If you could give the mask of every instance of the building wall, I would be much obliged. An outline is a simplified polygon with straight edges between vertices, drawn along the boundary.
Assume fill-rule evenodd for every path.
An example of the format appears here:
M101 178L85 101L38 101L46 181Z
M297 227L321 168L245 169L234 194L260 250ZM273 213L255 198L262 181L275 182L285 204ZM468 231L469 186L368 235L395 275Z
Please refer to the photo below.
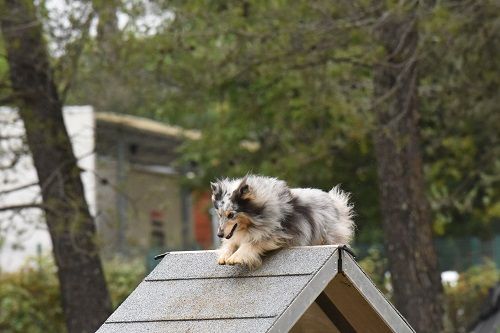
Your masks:
M116 253L133 256L146 255L149 249L157 242L152 239L152 232L156 230L156 235L163 234L164 240L160 250L175 250L191 248L193 242L192 229L185 226L192 226L191 218L183 213L183 195L181 186L177 175L146 171L142 168L132 166L127 164L124 168L124 175L122 183L117 178L117 163L112 158L98 157L97 162L97 221L104 254L108 257ZM123 201L122 207L124 214L120 218L118 199L118 195L122 195Z
M196 241L202 249L210 249L214 247L212 224L210 213L210 209L212 208L211 196L209 192L198 192L193 195L194 201L193 207L194 231L194 236Z

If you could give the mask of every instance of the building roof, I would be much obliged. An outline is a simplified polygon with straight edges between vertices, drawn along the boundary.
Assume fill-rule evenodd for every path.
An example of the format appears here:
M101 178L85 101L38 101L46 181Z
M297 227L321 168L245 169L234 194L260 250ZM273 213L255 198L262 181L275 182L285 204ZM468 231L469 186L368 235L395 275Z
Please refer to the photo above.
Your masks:
M97 124L109 131L113 128L119 128L127 134L125 135L132 135L135 133L141 135L146 134L158 138L169 138L172 140L197 140L201 139L202 135L201 131L193 129L187 129L177 126L170 125L150 119L126 114L107 112L96 112L95 117ZM241 148L251 152L259 150L260 146L258 142L247 140L242 140L239 144Z
M110 123L119 126L133 128L139 131L147 132L161 136L175 137L181 139L189 139L196 140L201 138L201 131L185 129L177 126L168 125L164 123L141 117L123 114L108 112L96 112L95 117L96 121Z
M415 332L406 321L371 282L347 251L335 246L316 246L285 249L266 256L262 267L252 272L239 266L220 266L216 264L216 251L171 252L167 254L159 264L105 322L97 332L101 333L128 332L286 332L301 332L304 327L309 332L320 332L326 329L332 332Z

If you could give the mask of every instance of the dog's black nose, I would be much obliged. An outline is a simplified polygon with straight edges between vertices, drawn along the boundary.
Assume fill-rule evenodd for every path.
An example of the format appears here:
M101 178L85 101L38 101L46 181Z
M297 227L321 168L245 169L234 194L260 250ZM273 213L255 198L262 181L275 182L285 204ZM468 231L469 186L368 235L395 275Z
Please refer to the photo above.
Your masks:
M223 238L224 237L224 233L221 231L220 230L217 234L217 235L219 238Z

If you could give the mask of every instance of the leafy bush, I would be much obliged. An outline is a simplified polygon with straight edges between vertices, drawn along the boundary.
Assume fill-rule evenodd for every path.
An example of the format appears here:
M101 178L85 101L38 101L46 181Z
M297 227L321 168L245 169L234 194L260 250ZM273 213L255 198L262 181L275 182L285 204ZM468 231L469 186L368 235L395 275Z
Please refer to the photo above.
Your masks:
M11 333L66 332L64 317L60 301L59 285L56 268L50 257L44 257L40 259L28 261L22 269L14 273L5 273L0 276L0 332ZM115 260L105 264L105 273L113 304L116 307L124 300L143 278L144 274L144 264L139 261L123 261Z
M373 247L368 249L368 253L363 259L359 261L359 264L363 269L370 277L377 287L385 294L388 299L392 299L392 288L390 279L390 275L388 271L388 263L387 259L382 256L380 251L377 247Z
M145 275L145 265L143 261L139 260L128 260L126 261L117 259L105 263L105 272L108 288L111 295L112 301L114 308L118 307L143 279Z
M474 266L459 274L459 278L456 284L445 284L443 305L445 308L445 333L457 333L468 332L468 327L479 314L482 304L486 300L489 289L499 282L500 274L500 270L496 267L494 262L486 260L484 264ZM360 265L371 278L380 290L390 299L392 298L392 290L390 276L388 273L387 259L382 257L379 250L373 248L368 251L368 255L358 262Z
M64 319L63 313L59 299L59 286L54 265L49 260L45 259L39 261L39 267L36 267L30 263L17 272L4 274L0 275L0 332L25 332L29 333L56 332L65 332Z
M482 305L487 297L489 289L493 287L499 280L500 272L492 261L488 261L484 264L473 267L460 274L459 279L456 285L444 285L445 294L446 324L446 332L455 333L468 332L467 328L479 314Z

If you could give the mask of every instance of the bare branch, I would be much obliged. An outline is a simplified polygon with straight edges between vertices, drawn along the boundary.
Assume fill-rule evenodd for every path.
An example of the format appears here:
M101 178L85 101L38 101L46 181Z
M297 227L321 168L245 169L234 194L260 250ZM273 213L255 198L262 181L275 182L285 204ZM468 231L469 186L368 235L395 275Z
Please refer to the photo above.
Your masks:
M39 183L37 182L32 182L34 183L30 183L22 185L18 187L13 188L1 191L0 190L0 195L4 195L19 191L24 189L39 185Z
M23 135L0 135L0 140L21 140L25 138L25 137L24 133Z
M21 158L22 154L15 154L12 158L8 163L4 165L0 165L0 171L8 170L14 168L17 164Z
M48 207L38 203L24 203L26 204L21 204L11 205L0 207L0 212L5 211L13 210L16 211L27 209L34 209L32 208L44 209L44 210L48 208Z
M67 79L61 90L60 97L63 104L72 85L75 80L78 71L77 69L80 58L84 48L85 42L89 39L90 31L90 26L93 19L95 17L95 13L91 12L88 16L83 25L82 32L82 37L78 41L74 43L74 54L70 60L71 64L70 65L71 69Z

